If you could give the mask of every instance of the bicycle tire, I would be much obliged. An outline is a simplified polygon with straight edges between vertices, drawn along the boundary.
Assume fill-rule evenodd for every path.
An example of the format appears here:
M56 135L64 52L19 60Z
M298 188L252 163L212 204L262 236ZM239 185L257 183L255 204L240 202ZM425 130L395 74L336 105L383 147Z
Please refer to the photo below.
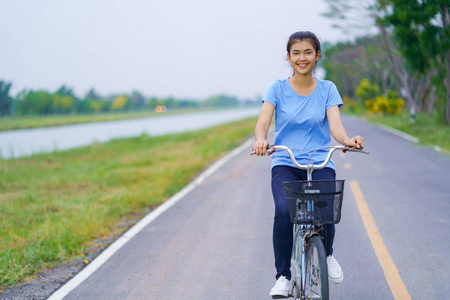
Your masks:
M293 286L292 292L292 296L294 300L301 299L301 295L302 293L301 289L302 283L301 267L302 247L303 241L299 231L296 229L296 235L294 239L293 252L291 263L291 279Z
M305 287L306 299L323 300L329 300L329 291L328 272L325 249L322 241L319 236L314 236L309 239L306 250L306 285Z

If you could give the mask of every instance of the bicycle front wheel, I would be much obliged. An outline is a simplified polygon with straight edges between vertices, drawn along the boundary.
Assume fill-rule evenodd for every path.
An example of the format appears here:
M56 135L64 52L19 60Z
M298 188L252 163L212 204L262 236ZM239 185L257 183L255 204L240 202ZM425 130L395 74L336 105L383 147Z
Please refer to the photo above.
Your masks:
M306 253L306 273L305 298L311 300L329 300L329 292L328 273L327 266L325 249L322 241L319 236L314 236L309 239L307 246Z

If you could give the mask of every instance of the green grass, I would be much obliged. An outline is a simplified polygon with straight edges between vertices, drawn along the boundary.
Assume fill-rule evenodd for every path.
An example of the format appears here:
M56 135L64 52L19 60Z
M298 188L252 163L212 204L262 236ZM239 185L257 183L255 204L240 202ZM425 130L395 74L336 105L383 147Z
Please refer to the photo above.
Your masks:
M426 114L417 114L415 123L412 123L408 112L404 110L400 115L377 115L366 113L358 115L372 123L386 125L418 138L420 145L429 146L440 146L444 152L450 152L450 125L445 124L441 117L433 116L429 116Z
M134 222L181 189L210 164L240 144L251 136L256 122L256 117L199 131L158 137L151 137L144 135L134 138L119 139L103 144L97 143L87 147L49 154L41 154L26 158L6 160L0 160L0 258L0 288L20 282L46 269L83 256L96 238L117 236L126 229L119 224Z

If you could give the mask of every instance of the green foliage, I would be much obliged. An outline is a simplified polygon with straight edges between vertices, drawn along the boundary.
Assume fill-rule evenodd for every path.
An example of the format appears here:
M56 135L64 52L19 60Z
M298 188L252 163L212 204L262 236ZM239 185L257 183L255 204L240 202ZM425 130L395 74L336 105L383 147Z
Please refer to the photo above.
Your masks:
M393 26L393 34L398 43L399 47L411 70L416 71L423 74L431 69L433 65L438 66L450 47L450 27L442 23L443 18L448 15L449 5L449 1L443 0L421 1L414 0L410 1L398 0L388 0L390 10L386 10L384 21L388 24Z
M215 95L217 96L212 96L207 99L204 104L206 106L220 107L223 106L235 106L239 104L239 100L236 97L224 95Z
M359 38L352 42L338 43L333 45L328 43L324 43L324 55L322 64L326 72L326 79L333 81L337 86L340 92L343 96L356 97L356 88L359 84L362 78L366 78L381 88L383 93L393 89L399 89L399 85L395 77L392 76L391 66L389 62L388 54L383 44L381 36L368 36Z
M342 98L344 105L342 109L347 112L349 112L352 114L361 115L363 112L364 114L365 109L364 105L359 101L354 98L347 96L345 96Z
M450 51L450 15L449 10L450 4L449 0L431 0L427 1L415 0L377 0L373 1L343 0L325 0L330 10L324 15L334 20L335 25L345 30L352 28L361 29L360 25L369 22L377 25L384 38L372 37L379 40L375 44L367 40L363 43L357 40L343 45L334 45L330 48L338 53L329 53L339 58L330 63L326 59L324 64L328 77L337 84L341 92L346 96L355 97L354 91L357 85L354 81L364 77L382 89L383 96L391 90L399 92L402 88L412 115L417 111L424 110L431 114L433 110L446 111L446 122L450 125ZM342 66L339 54L344 54L347 49L348 59L353 60L350 66ZM364 50L362 56L354 55L358 46L362 46ZM379 103L384 103L380 97ZM377 102L375 97L373 103Z
M405 104L405 102L402 98L392 99L388 99L385 95L381 95L373 99L369 99L365 101L365 104L368 109L369 112L379 114L384 114L382 113L391 114L400 114Z
M12 85L12 83L8 83L2 80L0 80L0 116L4 116L11 115L12 111L12 107L13 99L9 96L9 92Z
M0 116L12 114L16 116L45 115L68 114L80 114L110 112L119 112L145 110L159 111L161 107L165 108L161 112L173 109L203 108L232 106L236 106L240 104L239 100L235 96L219 95L213 96L202 102L193 100L176 99L172 97L160 98L155 97L148 99L139 92L135 90L130 94L109 95L108 97L102 97L92 87L88 92L83 99L76 96L70 87L63 85L54 93L43 90L23 90L13 99L8 95L11 84L0 81Z
M111 110L116 111L122 111L126 109L128 102L129 104L128 99L126 96L123 95L119 96L112 102L111 106Z
M400 114L405 104L405 102L396 91L391 90L384 94L382 93L380 88L375 84L371 84L368 79L362 79L359 85L356 89L356 93L359 99L356 103L349 103L354 106L350 110L356 113L366 110L370 113L379 114ZM357 110L355 106L359 108Z
M379 86L375 84L371 85L368 79L363 79L360 83L358 87L356 89L356 95L364 102L367 100L376 98L380 93L381 92Z

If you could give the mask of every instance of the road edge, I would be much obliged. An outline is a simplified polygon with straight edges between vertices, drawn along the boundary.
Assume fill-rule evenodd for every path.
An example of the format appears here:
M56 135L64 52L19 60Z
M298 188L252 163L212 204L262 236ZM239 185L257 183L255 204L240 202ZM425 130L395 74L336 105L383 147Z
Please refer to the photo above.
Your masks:
M62 299L66 296L99 268L120 249L126 244L135 236L154 220L183 198L202 183L226 163L252 145L253 141L252 137L245 142L214 163L204 171L190 183L180 191L160 205L155 209L144 217L103 251L89 264L70 280L56 290L47 300L58 300Z

